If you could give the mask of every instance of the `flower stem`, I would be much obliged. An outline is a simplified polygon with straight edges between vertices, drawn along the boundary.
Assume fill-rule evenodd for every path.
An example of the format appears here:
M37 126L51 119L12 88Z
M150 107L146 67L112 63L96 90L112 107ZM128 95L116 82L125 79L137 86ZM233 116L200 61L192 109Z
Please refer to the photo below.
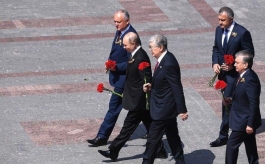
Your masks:
M149 110L148 96L147 91L146 94L146 109ZM144 75L144 81L146 85L146 77Z
M215 73L215 76L209 81L208 85L209 87L213 87L214 81L215 83L216 78L218 75L218 73ZM221 71L221 68L219 68L219 71Z
M103 89L112 93L121 97L124 97L122 95L116 92L106 88Z

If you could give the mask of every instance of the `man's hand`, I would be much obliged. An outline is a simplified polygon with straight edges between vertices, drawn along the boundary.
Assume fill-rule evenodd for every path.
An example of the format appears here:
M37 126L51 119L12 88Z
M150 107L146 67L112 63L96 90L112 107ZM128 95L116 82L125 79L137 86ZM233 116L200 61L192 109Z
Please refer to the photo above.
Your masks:
M106 71L116 71L116 67L109 68L105 67Z
M116 71L116 65L115 67L111 67L110 70L112 71Z
M220 73L220 65L218 64L214 64L213 67L213 71L218 74Z
M151 90L151 84L149 83L147 83L143 85L143 91L146 92Z
M232 99L229 97L225 97L222 101L223 105L226 106L227 106L232 103Z
M221 69L225 71L229 71L233 69L233 66L232 65L228 65L224 63L221 65Z
M248 126L246 128L246 133L248 134L252 134L254 132L253 128L252 128Z
M188 119L188 113L180 113L179 115L182 120L184 121Z

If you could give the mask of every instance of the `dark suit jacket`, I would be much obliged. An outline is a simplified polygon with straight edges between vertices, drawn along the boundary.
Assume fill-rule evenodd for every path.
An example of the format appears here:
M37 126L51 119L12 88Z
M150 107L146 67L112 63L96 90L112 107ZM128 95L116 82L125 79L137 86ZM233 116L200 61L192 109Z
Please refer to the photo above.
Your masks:
M110 54L109 59L112 60L116 61L116 71L110 71L109 76L109 82L111 86L116 87L123 88L124 86L125 79L126 73L127 63L128 61L131 57L130 53L129 53L123 48L123 44L115 44L116 39L117 41L118 31L116 31L115 37L112 44L112 48ZM129 32L133 32L137 34L136 30L130 25L129 29L120 37L121 41L122 41L123 37Z
M126 74L125 84L124 88L123 97L123 108L127 110L134 111L142 110L146 110L146 94L143 90L143 84L147 83L151 83L152 75L151 67L151 63L149 58L146 52L141 48L137 50L137 51L132 58L131 63L128 63ZM146 62L150 63L150 67L145 68L142 72L138 69L139 65L142 62ZM145 82L144 78L145 79L147 80Z
M180 67L175 57L172 53L169 52L168 51L159 64L159 65L154 73L152 81L151 97L150 104L150 113L153 120L164 120L174 118L180 113L184 113L187 112L181 79Z
M239 81L235 88L232 99L232 105L230 113L229 123L229 127L233 130L238 131L245 131L247 126L254 128L252 129L256 129L261 126L261 122L260 105L260 99L261 87L259 79L256 73L251 69L250 69L243 75L242 79L245 79L240 81Z
M238 51L245 50L249 50L254 56L254 48L250 32L245 28L239 24L235 23L234 27L231 34L229 38L228 45L226 50L223 49L222 44L222 39L223 29L218 26L216 29L215 35L215 39L213 49L212 60L212 64L217 64L222 65L224 62L224 56L225 54L229 54L234 56ZM224 96L227 97L232 97L233 87L236 81L237 73L234 68L233 70L227 71L221 71L221 72L218 77L220 80L224 80L227 84L227 86L224 91ZM233 36L232 33L236 35Z

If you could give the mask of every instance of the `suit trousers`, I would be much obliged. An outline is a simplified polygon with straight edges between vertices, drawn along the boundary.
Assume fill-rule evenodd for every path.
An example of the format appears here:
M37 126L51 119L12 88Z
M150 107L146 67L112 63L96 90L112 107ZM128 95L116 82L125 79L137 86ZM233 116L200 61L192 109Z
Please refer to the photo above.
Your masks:
M245 146L246 153L248 158L249 164L258 164L258 157L256 141L255 135L256 135L254 130L254 133L250 134L248 134L244 131L235 131L233 130L228 140L226 150L225 164L237 164L238 154L240 145L244 142Z
M141 110L139 111L128 111L127 115L124 121L124 123L119 135L114 139L109 147L109 150L118 154L120 150L130 138L133 133L136 129L140 123L142 121L145 126L147 130L148 133L149 129L149 128L152 121L149 110Z
M150 127L149 132L149 134L147 138L146 149L143 158L143 163L146 164L153 164L159 144L159 142L163 135L165 133L173 156L176 161L177 164L185 164L181 140L178 133L178 129L177 125L176 118L171 118L173 119L163 120L153 120Z
M228 139L229 127L229 114L231 107L231 105L228 105L227 107L227 111L226 108L223 104L222 106L222 122L220 127L219 138L221 140L226 140Z
M103 122L100 127L99 131L97 135L97 137L101 137L103 139L109 140L108 139L112 132L117 120L120 113L122 109L122 97L119 96L115 94L112 94L109 103L109 109L106 114ZM123 92L123 88L119 88L115 87L114 90L116 92L120 94L124 93Z

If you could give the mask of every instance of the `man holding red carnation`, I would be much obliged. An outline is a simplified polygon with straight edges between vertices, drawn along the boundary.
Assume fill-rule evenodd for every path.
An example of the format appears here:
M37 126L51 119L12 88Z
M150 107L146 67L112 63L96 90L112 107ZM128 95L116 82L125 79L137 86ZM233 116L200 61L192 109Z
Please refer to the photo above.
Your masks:
M106 145L110 135L115 125L119 115L122 109L122 97L118 96L123 94L123 92L126 73L127 64L131 57L131 54L124 49L122 42L124 35L129 32L133 32L138 35L136 31L130 23L129 15L128 11L124 10L117 10L114 15L114 23L117 30L113 41L111 51L107 61L114 61L112 62L106 62L106 69L109 74L109 81L110 85L114 87L114 91L113 92L118 94L112 94L109 103L109 108L107 112L103 122L101 125L97 135L94 139L89 139L86 141L95 146L99 146Z
M150 113L149 106L146 106L148 101L146 94L143 90L142 86L146 83L150 83L152 80L152 74L149 56L147 54L142 48L139 43L139 39L136 33L130 32L124 36L123 41L123 45L126 50L131 53L132 57L127 66L125 83L122 102L124 110L128 110L127 116L125 118L123 126L119 134L112 142L109 147L109 150L103 151L105 150L98 150L100 154L114 161L118 158L118 155L120 151L125 144L130 138L133 133L139 125L141 121L142 121L146 128L148 133L152 120ZM162 140L160 140L159 148L156 155L157 158L167 158L166 150L164 149Z
M248 50L243 50L236 53L235 66L237 72L239 73L237 83L234 88L233 94L229 101L225 101L225 103L232 103L229 118L229 126L232 130L227 143L225 160L225 164L237 164L238 154L240 145L244 142L246 153L248 160L249 164L259 164L259 159L257 150L256 137L256 129L260 127L262 124L260 109L260 102L261 86L259 78L257 74L252 70L253 60L253 56Z
M222 7L219 11L218 19L219 21L219 25L216 29L215 33L215 37L213 49L212 58L213 71L218 75L218 79L225 81L227 85L223 92L225 97L232 97L233 89L237 79L236 78L238 74L234 68L233 63L229 63L229 61L234 60L234 56L237 52L243 50L247 50L254 55L254 48L251 35L249 31L245 28L234 21L234 13L232 9L228 7ZM218 138L214 141L209 144L213 147L221 146L226 144L228 139L229 123L229 111L231 106L227 104L226 108L222 103L222 121ZM229 58L225 58L227 55L231 55ZM227 107L228 111L225 111Z

